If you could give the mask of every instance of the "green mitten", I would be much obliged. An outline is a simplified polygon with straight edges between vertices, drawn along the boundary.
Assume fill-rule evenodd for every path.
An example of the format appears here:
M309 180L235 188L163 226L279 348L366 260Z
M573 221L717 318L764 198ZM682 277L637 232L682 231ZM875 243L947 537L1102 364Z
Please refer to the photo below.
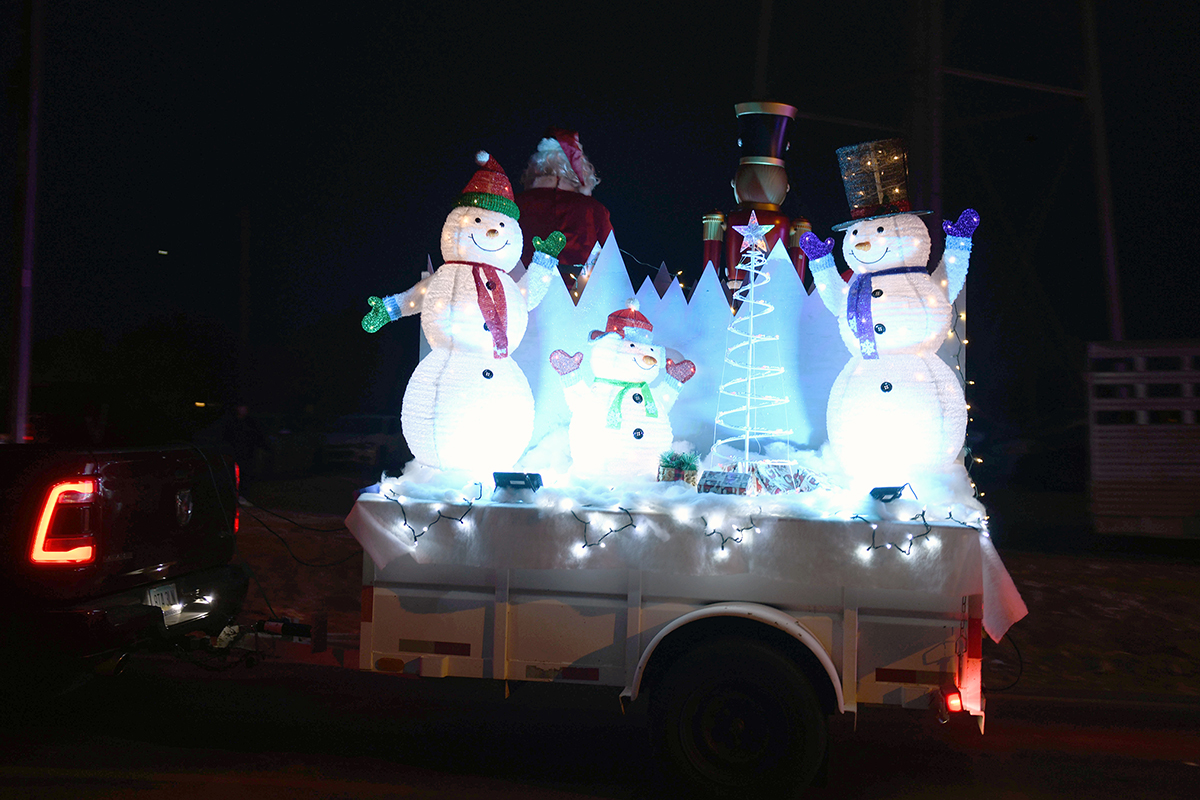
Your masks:
M556 258L565 246L566 242L566 238L564 234L559 231L554 231L544 240L536 236L533 237L533 246L535 250Z
M370 296L367 301L372 310L363 317L361 324L365 332L374 333L378 331L385 325L391 321L390 317L381 298L376 296Z

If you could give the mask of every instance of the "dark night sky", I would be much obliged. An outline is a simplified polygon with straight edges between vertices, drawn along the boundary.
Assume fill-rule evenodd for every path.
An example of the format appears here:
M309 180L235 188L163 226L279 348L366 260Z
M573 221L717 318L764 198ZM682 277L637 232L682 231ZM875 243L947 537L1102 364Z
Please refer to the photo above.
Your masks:
M41 342L101 330L109 344L155 320L181 318L227 353L238 338L240 210L249 222L251 331L260 383L251 390L260 404L280 407L305 394L303 382L364 384L347 402L395 410L416 326L350 353L366 296L407 289L436 247L443 218L472 172L475 149L491 150L515 182L546 125L576 127L603 180L595 195L609 207L621 249L640 261L698 272L701 214L733 206L729 183L737 159L733 103L753 98L758 4L740 16L687 4L524 4L520 13L484 3L195 3L158 1L107 3L47 2L34 333ZM1041 419L1057 392L1076 392L1084 342L1108 338L1086 108L1081 100L947 77L944 196L947 215L973 205L983 217L970 279L971 367L1001 416ZM1096 4L1127 338L1196 338L1194 264L1184 261L1200 234L1192 206L1198 179L1196 5L1164 3ZM791 191L784 210L807 215L822 236L848 215L832 150L908 128L913 115L914 3L866 3L854 20L843 17L838 4L775 1L766 94L811 114L878 123L881 129L800 120L790 157ZM1075 4L1020 1L946 3L945 64L1045 84L1083 87L1084 63ZM0 251L15 268L19 260L18 138L25 95L20 2L9 2L0 21L8 92L2 118Z

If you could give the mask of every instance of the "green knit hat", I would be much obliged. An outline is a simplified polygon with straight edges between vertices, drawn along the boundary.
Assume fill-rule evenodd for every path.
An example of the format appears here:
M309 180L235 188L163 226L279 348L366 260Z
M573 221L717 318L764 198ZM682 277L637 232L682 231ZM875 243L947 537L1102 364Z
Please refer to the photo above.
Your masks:
M519 209L515 202L511 184L497 161L485 151L479 151L475 158L480 167L454 203L455 207L476 207L504 214L515 220L519 220Z

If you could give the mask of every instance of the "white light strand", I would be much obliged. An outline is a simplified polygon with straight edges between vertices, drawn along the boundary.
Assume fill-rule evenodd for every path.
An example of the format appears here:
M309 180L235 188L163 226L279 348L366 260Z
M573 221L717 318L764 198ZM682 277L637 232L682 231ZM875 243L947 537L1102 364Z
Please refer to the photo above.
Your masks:
M741 374L731 380L723 382L719 388L720 395L733 398L740 404L719 410L715 419L716 425L737 431L737 435L718 439L713 446L714 454L725 444L741 443L742 460L729 463L741 465L743 470L749 468L751 440L783 437L794 433L791 429L776 428L767 429L757 426L757 411L786 404L790 398L761 393L755 383L782 375L786 370L781 366L764 363L758 358L756 347L779 340L778 335L765 335L754 330L756 320L775 311L773 305L755 296L755 292L771 280L765 268L766 255L756 243L762 241L760 229L769 230L771 226L759 226L753 211L747 232L739 268L748 274L735 293L735 298L741 302L741 312L729 323L728 332L739 340L725 350L725 363Z

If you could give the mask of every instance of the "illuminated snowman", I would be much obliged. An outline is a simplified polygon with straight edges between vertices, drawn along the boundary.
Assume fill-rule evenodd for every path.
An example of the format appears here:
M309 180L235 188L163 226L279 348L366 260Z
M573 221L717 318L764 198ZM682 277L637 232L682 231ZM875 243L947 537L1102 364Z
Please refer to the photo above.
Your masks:
M529 311L540 303L557 271L557 255L566 239L557 231L544 241L535 236L533 264L517 283L507 273L517 264L524 245L510 182L494 158L481 151L475 158L481 166L458 199L443 226L440 245L445 264L407 291L383 298L369 297L370 310L361 323L370 334L397 318L420 313L422 328L431 350L412 374L403 397L401 419L404 436L417 462L437 469L485 472L509 470L525 450L533 431L534 401L526 376L510 356L525 335Z
M968 268L972 235L980 219L974 210L965 210L956 223L945 222L945 257L932 277L927 271L931 242L926 225L908 204L906 156L902 140L883 140L837 150L853 220L833 227L845 233L841 252L854 275L848 286L840 277L834 263L832 238L822 242L810 232L802 237L801 246L810 259L816 286L826 306L838 318L840 332L852 356L831 387L827 408L827 428L831 448L851 482L876 486L920 485L922 476L951 467L962 449L968 413L959 377L936 353L953 323L953 303L963 286Z
M628 307L608 315L605 331L591 331L588 364L592 377L586 378L581 368L584 356L581 351L571 355L560 349L550 354L550 363L559 374L572 415L569 431L574 476L594 479L625 478L655 478L661 454L671 449L673 439L668 414L678 398L680 387L695 375L695 365L690 361L675 362L667 357L664 347L652 344L653 326L639 310L637 299L630 299Z

